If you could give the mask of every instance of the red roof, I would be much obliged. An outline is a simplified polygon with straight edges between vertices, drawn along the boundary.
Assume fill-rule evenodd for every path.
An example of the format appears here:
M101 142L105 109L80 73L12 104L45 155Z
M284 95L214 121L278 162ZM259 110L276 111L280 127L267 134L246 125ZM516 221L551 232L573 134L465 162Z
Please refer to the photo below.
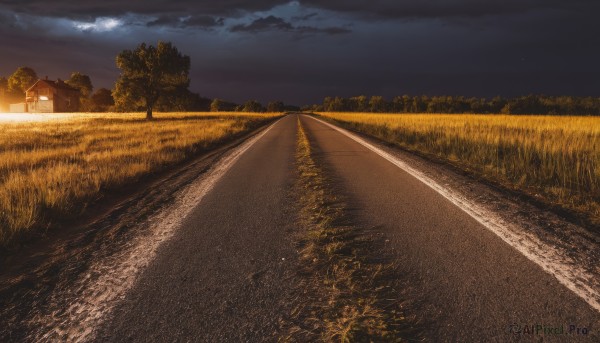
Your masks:
M61 89L71 91L79 91L79 90L75 88L70 86L63 81L54 81L42 79L40 79L31 87L26 91L29 91L40 84L41 83L46 85L51 88L57 89Z

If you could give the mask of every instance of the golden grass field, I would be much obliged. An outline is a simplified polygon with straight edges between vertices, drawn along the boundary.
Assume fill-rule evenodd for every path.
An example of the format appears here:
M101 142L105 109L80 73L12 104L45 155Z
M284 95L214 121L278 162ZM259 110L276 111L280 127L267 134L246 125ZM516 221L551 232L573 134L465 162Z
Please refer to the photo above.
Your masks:
M493 181L499 181L508 187L543 197L547 201L571 209L583 212L596 224L600 223L600 117L560 116L461 115L422 114L319 113L323 117L331 119L350 129L362 132L411 150L438 157Z
M0 114L0 245L7 244L22 233L35 229L47 229L50 218L78 215L85 208L86 204L96 199L104 192L134 181L141 176L157 171L167 165L177 163L194 154L214 147L232 136L247 132L274 117L278 114L191 114L179 113L157 114L154 121L146 121L143 114L114 114L17 115Z

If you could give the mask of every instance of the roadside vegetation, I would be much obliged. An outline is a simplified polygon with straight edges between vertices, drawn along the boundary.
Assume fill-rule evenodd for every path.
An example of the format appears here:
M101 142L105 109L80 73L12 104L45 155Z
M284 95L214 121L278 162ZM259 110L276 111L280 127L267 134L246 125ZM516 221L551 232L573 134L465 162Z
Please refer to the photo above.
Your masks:
M296 155L299 177L297 194L301 194L301 225L308 230L300 233L300 260L303 282L298 286L304 300L292 313L292 325L281 341L366 342L396 342L415 337L414 320L405 317L398 298L400 293L392 264L382 256L380 242L367 232L351 225L343 203L330 188L330 181L312 156L310 143L300 121Z
M404 148L446 161L462 169L515 190L523 191L548 203L580 212L595 225L600 225L600 117L560 116L461 115L411 114L321 113L322 117L332 120L347 128L367 134Z
M0 246L5 246L23 234L51 229L57 221L77 216L90 204L109 192L136 181L141 177L158 171L225 142L236 136L248 132L274 118L277 114L202 114L166 113L157 115L154 121L146 121L141 114L109 114L87 115L69 114L65 118L36 122L0 123Z

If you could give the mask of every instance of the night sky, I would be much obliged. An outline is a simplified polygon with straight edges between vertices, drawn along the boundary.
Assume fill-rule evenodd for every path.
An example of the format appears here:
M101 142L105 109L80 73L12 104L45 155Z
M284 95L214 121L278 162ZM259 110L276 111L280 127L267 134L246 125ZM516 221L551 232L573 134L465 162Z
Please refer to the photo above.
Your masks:
M17 67L26 65L35 69L40 77L67 78L73 70L90 75L95 87L112 87L118 74L114 59L121 50L134 48L141 42L171 41L192 60L191 90L211 98L217 97L239 102L251 99L262 101L279 100L298 105L320 102L324 96L382 95L388 97L405 94L418 95L513 96L530 94L600 96L600 0L380 0L361 1L347 0L308 1L172 0L109 0L101 1L45 0L0 0L0 75L9 76Z

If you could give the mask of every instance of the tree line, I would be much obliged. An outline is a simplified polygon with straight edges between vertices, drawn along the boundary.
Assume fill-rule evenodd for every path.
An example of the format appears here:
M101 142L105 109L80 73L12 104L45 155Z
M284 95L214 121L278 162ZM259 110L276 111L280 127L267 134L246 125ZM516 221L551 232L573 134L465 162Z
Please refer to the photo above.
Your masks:
M190 81L189 74L191 59L170 43L159 42L156 47L143 43L133 50L125 50L116 56L116 65L121 71L113 89L100 88L94 92L90 76L75 71L65 82L80 91L81 111L116 111L120 112L145 111L148 118L152 118L153 111L208 111L273 112L298 111L299 107L286 105L280 101L273 101L265 106L255 100L249 100L243 104L238 104L224 100L205 98L189 90ZM491 113L514 114L594 115L600 115L600 98L588 97L531 95L513 98L494 97L490 99L458 96L397 96L388 101L383 96L369 96L362 95L348 98L338 97L326 97L322 103L302 108L311 111L342 112L413 113ZM0 77L0 105L17 102L23 102L25 91L38 80L37 73L30 67L21 67L8 77Z
M362 95L348 98L338 97L325 97L322 104L313 105L302 108L305 110L331 112L364 112L387 113L442 113L457 114L461 113L500 114L530 114L553 115L600 115L600 98L590 97L558 96L532 95L510 98L495 97L490 99L483 98L456 96L411 96L407 95L397 96L388 101L381 96L373 96L369 97Z

